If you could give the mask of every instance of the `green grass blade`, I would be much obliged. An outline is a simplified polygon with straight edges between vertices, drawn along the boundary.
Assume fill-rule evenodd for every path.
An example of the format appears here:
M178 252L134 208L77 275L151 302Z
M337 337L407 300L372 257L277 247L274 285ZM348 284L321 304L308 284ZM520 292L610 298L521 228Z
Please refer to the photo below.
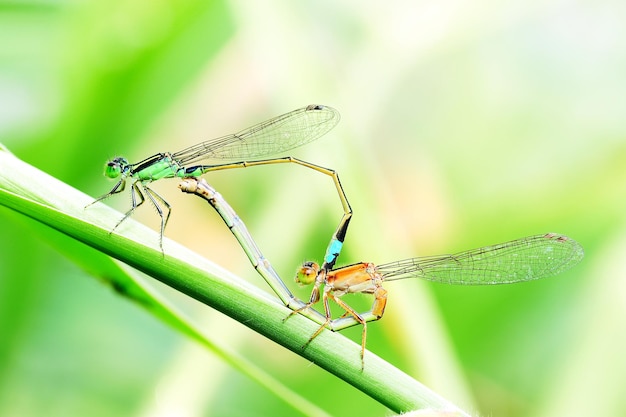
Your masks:
M405 412L418 409L444 410L462 413L455 406L396 368L369 352L365 355L365 370L361 372L360 346L337 333L324 331L304 351L302 347L317 328L317 324L299 315L284 321L290 311L275 298L183 247L169 240L164 241L165 257L159 250L157 233L129 219L116 233L109 233L120 214L100 203L87 210L83 207L93 199L27 164L5 151L0 153L0 204L10 208L53 228L72 238L115 258L141 271L223 313L290 350L308 359L352 385L396 412ZM127 280L115 281L117 289L136 300L145 300L148 294ZM293 374L294 386L304 384ZM183 331L195 338L192 330ZM118 274L112 274L109 279L117 278Z

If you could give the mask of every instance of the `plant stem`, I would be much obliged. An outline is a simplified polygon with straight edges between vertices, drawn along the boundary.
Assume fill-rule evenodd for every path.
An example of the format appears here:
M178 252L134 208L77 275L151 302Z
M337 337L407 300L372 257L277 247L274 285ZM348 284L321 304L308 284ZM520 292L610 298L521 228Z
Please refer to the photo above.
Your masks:
M304 349L302 347L319 326L315 323L299 314L285 321L290 312L280 301L171 240L164 240L164 256L158 245L158 238L155 232L133 221L127 221L119 232L109 233L120 214L99 203L87 211L83 207L92 201L90 197L55 179L16 158L8 152L0 150L0 204L26 215L127 264L227 315L290 350L308 359L352 385L396 412L424 409L451 411L463 416L468 415L406 374L370 352L365 354L365 369L361 371L360 346L339 334L325 330ZM299 375L293 374L296 383Z

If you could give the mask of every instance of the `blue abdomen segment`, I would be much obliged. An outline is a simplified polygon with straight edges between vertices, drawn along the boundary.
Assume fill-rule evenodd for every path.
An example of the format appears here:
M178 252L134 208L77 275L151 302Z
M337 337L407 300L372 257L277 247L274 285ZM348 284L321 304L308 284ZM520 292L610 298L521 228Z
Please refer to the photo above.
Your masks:
M343 244L344 243L335 238L330 243L327 249L324 261L326 265L332 268L335 262L341 251Z

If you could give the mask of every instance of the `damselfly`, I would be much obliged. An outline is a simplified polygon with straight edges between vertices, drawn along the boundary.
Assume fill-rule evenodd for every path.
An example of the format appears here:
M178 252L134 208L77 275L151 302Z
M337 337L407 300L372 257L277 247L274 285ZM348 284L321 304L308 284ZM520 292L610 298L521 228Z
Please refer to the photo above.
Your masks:
M116 185L106 194L98 198L88 206L123 191L127 180L131 181L131 207L113 229L114 230L148 199L156 209L161 219L159 244L161 248L164 232L171 213L171 206L166 200L149 187L150 183L165 178L194 178L211 171L284 163L294 163L315 170L331 177L338 192L344 213L324 260L324 269L331 270L340 252L352 212L336 171L291 157L255 160L267 156L284 152L303 145L320 137L332 129L340 119L339 113L331 107L320 105L309 105L258 124L237 133L206 141L174 153L165 152L156 154L136 163L129 163L125 157L117 157L107 163L104 174L110 178L120 178ZM204 160L226 160L234 162L212 165L197 165Z
M522 238L504 243L461 252L455 254L413 258L379 265L367 262L363 262L327 271L320 269L319 265L313 262L306 262L297 273L296 281L303 285L315 284L307 306L292 313L297 313L319 302L321 294L326 320L310 338L307 345L327 327L333 330L339 330L354 325L354 320L363 325L361 349L362 367L367 335L367 322L382 318L387 301L387 290L382 287L384 282L408 278L418 278L442 283L458 285L485 285L506 284L534 280L558 274L571 268L583 258L584 253L580 244L566 236L554 233L550 233ZM363 313L357 312L340 298L347 293L364 293L374 295L374 300L371 309ZM332 320L329 299L339 305L345 312L341 318ZM346 316L355 319L346 321Z

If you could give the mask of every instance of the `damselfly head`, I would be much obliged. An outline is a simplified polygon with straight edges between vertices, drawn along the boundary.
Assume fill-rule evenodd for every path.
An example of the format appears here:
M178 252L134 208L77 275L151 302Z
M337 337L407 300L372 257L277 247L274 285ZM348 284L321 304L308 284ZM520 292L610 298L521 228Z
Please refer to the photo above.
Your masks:
M128 166L128 162L125 158L121 157L117 157L112 160L108 162L105 167L105 175L109 178L115 178L119 177L126 168Z
M318 264L314 262L305 262L299 270L297 271L295 281L300 284L304 286L309 285L315 282L317 276L320 270L320 268Z

